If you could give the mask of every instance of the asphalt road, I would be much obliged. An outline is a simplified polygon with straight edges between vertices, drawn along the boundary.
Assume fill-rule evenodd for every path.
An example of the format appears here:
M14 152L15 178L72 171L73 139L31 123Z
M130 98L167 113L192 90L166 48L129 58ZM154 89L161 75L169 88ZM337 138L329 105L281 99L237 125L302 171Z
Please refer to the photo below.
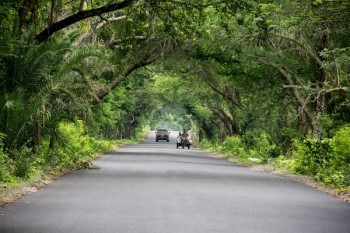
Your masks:
M350 205L319 191L293 181L237 166L225 160L215 159L196 149L176 149L174 138L171 142L155 142L154 133L143 143L129 146L103 156L94 163L102 169L78 171L65 175L42 190L0 209L0 233L219 233L248 233L252 232L259 233L350 233Z

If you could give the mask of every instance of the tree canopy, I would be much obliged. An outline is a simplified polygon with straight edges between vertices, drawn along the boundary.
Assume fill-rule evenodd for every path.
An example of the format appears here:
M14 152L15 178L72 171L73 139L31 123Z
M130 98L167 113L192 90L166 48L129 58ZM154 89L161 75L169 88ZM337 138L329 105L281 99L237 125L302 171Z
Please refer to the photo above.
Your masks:
M334 136L338 130L350 123L349 115L350 5L349 1L293 1L179 0L81 0L77 1L57 0L2 0L0 4L0 119L1 144L5 151L17 150L24 147L37 148L47 139L54 148L57 138L57 130L62 122L82 121L85 133L98 138L116 139L134 137L142 128L167 126L176 129L191 128L198 133L199 139L220 140L234 136L242 137L248 145L253 145L254 136L263 135L284 151L289 151L293 140L309 138L320 139Z

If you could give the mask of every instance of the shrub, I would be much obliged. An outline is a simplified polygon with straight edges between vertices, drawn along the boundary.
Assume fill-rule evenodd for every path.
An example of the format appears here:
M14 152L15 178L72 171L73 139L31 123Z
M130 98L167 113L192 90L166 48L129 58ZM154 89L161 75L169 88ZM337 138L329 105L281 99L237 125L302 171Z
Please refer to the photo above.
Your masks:
M338 188L342 188L350 186L350 150L349 146L350 140L350 127L346 126L337 131L331 139L326 138L324 139L306 139L302 142L296 141L293 142L293 148L292 157L287 158L285 157L280 157L277 161L280 166L294 172L313 176L315 179Z
M12 180L12 179L9 169L12 165L12 161L0 148L0 182L5 182L3 183L11 182Z
M338 156L337 159L342 163L349 164L350 162L350 126L345 126L335 133L334 137L333 138L335 147L335 151Z
M222 143L221 143L217 140L203 140L200 145L204 148L212 151L219 151L218 149L220 148Z
M279 147L278 147L272 142L270 137L265 133L261 133L258 138L257 136L254 141L255 141L252 149L256 152L257 157L261 159L263 163L266 163L267 162L269 158L277 157L279 156L281 151Z
M237 156L242 158L246 158L250 157L259 158L261 163L267 163L268 159L273 157L277 157L281 154L281 149L273 143L270 138L266 133L262 133L255 135L251 132L241 137L238 135L227 137L221 142L217 140L213 141L204 141L201 145L202 147L225 154L231 156Z
M32 159L33 159L32 153L31 149L27 148L23 148L15 153L14 166L14 170L13 174L17 177L24 179L28 178L30 173L34 170L33 163Z
M57 136L58 140L54 148L50 148L50 138L44 137L40 146L35 149L35 154L32 149L25 147L20 150L10 152L12 156L11 159L2 149L2 141L5 135L0 133L0 182L8 183L11 182L15 182L17 177L24 180L30 178L32 174L38 174L44 171L48 172L49 171L54 174L58 174L66 171L70 169L75 169L86 168L86 164L90 164L89 162L99 153L107 151L110 151L115 143L113 141L97 140L84 133L83 123L80 121L73 123L63 122L58 125Z
M4 182L5 183L10 182L13 180L9 170L13 165L12 161L8 156L3 150L3 145L4 147L3 140L5 139L6 135L2 133L0 133L0 182Z
M322 139L324 140L316 139L305 139L302 143L295 141L294 145L296 149L293 153L294 158L297 160L296 166L296 171L305 174L312 175L316 175L320 170L328 168L332 159L334 155L334 148L332 142L332 140L328 139Z
M222 152L231 155L241 157L245 157L247 153L242 142L241 138L238 136L230 136L232 137L227 137L224 141L222 145Z
M97 140L84 133L84 129L82 121L76 121L75 123L61 122L58 127L58 136L59 142L57 147L53 151L49 153L49 160L52 165L58 166L63 170L71 168L75 169L88 160L90 160L97 154L103 152L108 151L112 149L113 143L110 141Z
M335 155L336 155L332 161L332 163L334 166L335 171L338 171L335 175L335 179L339 179L343 177L345 187L346 186L350 186L350 132L350 126L345 126L336 132L333 138L334 144ZM340 176L339 172L340 170L341 171L341 175Z

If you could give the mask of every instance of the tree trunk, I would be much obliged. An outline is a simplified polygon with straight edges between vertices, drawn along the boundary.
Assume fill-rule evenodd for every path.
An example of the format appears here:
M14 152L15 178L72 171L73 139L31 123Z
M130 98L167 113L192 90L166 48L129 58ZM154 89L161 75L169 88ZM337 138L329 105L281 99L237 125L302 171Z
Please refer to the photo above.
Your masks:
M87 114L84 112L82 116L83 124L84 133L87 133Z
M226 126L227 130L227 135L232 136L237 134L238 130L235 122L223 109L219 109L219 111Z
M290 129L291 128L290 124L290 120L288 119L290 119L289 115L290 115L287 107L285 105L283 112L284 110L284 116L283 114L284 120L284 126L286 129ZM292 139L289 133L288 132L285 136L284 134L284 151L286 152L290 149L291 145Z
M198 139L200 144L203 140L203 135L204 137L203 132L203 131L201 128L198 133Z
M291 88L291 92L296 100L298 104L300 111L304 114L308 124L312 131L313 132L314 132L315 124L315 119L313 113L306 104L306 102L300 95L293 80L293 76L291 71L286 67L265 59L260 59L260 61L264 64L268 65L278 70L287 83Z
M79 12L82 11L83 11L84 5L85 4L85 0L80 0L79 8Z
M323 93L321 93L317 99L316 102L316 112L317 116L315 122L315 124L313 132L313 138L319 139L322 137L323 127L322 120L324 116L325 108L325 94Z
M51 149L55 148L57 140L56 135L54 132L51 136L50 134L50 139L49 148Z
M30 10L32 3L33 0L24 0L23 4L22 5L19 9L18 13L19 21L19 27L22 28L26 28L27 26L27 19L28 13Z
M42 99L42 126L44 129L45 125L45 120L46 122L45 115L45 110L46 112L45 105L45 101L43 97Z
M325 94L323 91L323 89L327 80L327 74L323 66L324 61L322 57L318 57L321 62L321 65L319 62L315 62L316 72L316 76L315 81L317 88L319 91L319 93L316 100L315 106L316 114L317 118L314 125L315 125L313 131L313 138L314 138L318 139L322 137L322 133L323 129L322 120L324 116L325 110L326 109ZM327 48L328 36L327 27L328 27L327 23L322 23L318 29L317 30L319 31L315 32L319 35L318 41L319 39L318 48L318 52L320 52Z
M221 123L219 129L219 138L222 139L226 138L227 132L227 128L225 123Z
M209 126L205 123L202 123L202 127L201 127L207 139L209 139L209 140L213 138L213 133Z
M39 122L36 120L35 119L34 126L34 133L33 138L34 148L37 148L40 144L41 132Z
M54 21L54 13L56 4L56 0L51 0L51 7L50 12L49 25L53 25L52 24Z

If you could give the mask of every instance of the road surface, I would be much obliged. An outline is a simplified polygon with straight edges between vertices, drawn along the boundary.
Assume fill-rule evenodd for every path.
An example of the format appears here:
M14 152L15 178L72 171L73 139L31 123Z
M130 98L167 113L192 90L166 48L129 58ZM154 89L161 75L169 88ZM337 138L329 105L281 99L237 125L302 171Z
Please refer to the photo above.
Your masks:
M129 146L103 156L94 163L102 169L78 171L65 175L42 190L0 209L0 233L220 233L263 233L346 233L350 232L350 205L328 195L301 184L282 178L237 166L225 160L212 158L202 151L195 149L176 149L174 137L170 142L154 142L154 131L143 143Z

